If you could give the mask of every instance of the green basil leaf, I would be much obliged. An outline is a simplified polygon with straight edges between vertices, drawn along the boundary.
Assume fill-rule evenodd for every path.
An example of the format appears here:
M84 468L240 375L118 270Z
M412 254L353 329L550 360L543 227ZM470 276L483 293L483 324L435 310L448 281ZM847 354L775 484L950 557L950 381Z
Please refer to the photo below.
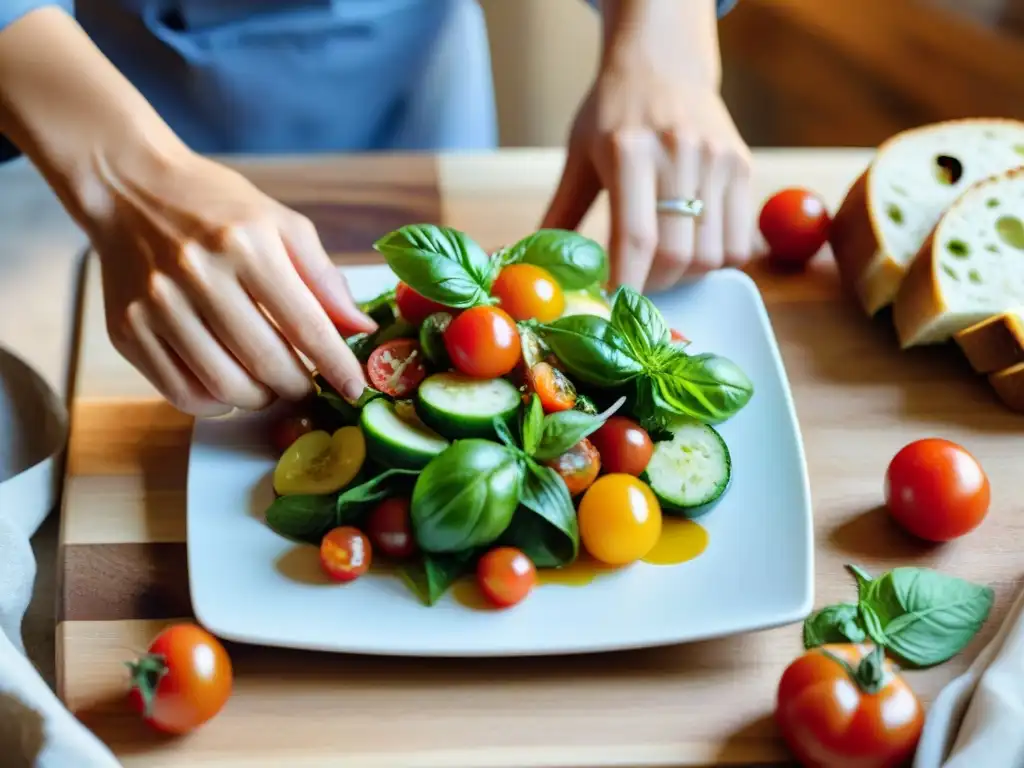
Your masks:
M462 552L441 554L426 553L412 563L403 564L399 571L400 576L415 594L428 606L433 606L458 579L473 572L477 553L471 550Z
M523 449L528 455L533 455L539 446L543 433L545 416L538 396L535 394L531 396L529 404L523 413L522 437Z
M660 312L648 298L627 286L621 286L613 297L611 316L611 324L622 334L636 357L641 360L647 360L654 349L670 342L670 332Z
M861 602L858 606L858 611L863 625L868 635L876 645L882 646L886 646L886 637L884 629L884 623L870 603Z
M413 490L410 513L412 525L419 547L426 552L455 552L487 545L495 541L506 529L518 505L524 470L519 452L493 441L471 438L456 441L437 456L422 470Z
M453 318L452 314L445 312L437 312L426 317L419 331L419 340L420 346L429 362L439 369L446 370L450 367L451 363L444 340L444 334L447 330Z
M544 417L540 441L535 451L527 453L539 461L545 461L557 458L569 450L583 439L601 427L604 423L625 401L625 397L620 397L613 406L601 414L591 415L578 410L570 410L552 413Z
M518 446L514 437L511 432L507 423L503 419L496 416L492 420L493 428L500 442L514 452L518 452Z
M626 383L642 373L643 365L633 355L625 339L613 326L603 319L593 315L575 315L561 318L549 324L537 326L543 340L572 376L580 380L599 387L615 387Z
M380 325L393 323L396 318L396 307L395 303L396 291L393 288L370 300L359 304L360 310Z
M861 624L857 605L845 603L826 607L806 619L803 626L803 639L805 648L810 649L824 644L850 642L857 643L863 642L867 636Z
M357 525L362 523L365 516L377 503L392 496L410 493L414 482L420 472L414 470L400 469L388 469L363 483L351 486L338 495L335 503L336 511L334 527L342 525Z
M449 307L466 308L489 302L489 291L491 280L491 262L486 252L465 234L452 228L426 224L406 226L392 232L376 242L373 248L382 253L393 272L404 282L421 295Z
M579 547L579 531L575 509L565 483L553 469L528 461L522 489L521 504L510 525L501 539L502 543L519 548L539 567L560 567L576 560Z
M508 248L502 254L503 264L522 262L539 266L547 270L565 290L585 289L605 282L608 278L608 259L605 251L598 243L572 230L542 229L524 238Z
M680 350L669 347L671 354L670 358L661 370L651 375L657 387L661 405L677 415L710 424L718 424L735 415L748 403L753 394L753 385L740 368L726 358L709 353L691 356Z
M371 387L366 387L363 393L355 403L350 403L341 396L319 373L315 373L313 378L318 402L323 402L328 405L336 418L323 418L324 428L332 431L342 426L353 426L359 423L360 411L368 402L379 397L386 397L383 393ZM314 420L317 425L321 423L321 414Z
M296 541L319 545L324 535L335 527L336 515L336 494L324 495L290 495L276 497L266 511L265 519L268 526L279 535Z

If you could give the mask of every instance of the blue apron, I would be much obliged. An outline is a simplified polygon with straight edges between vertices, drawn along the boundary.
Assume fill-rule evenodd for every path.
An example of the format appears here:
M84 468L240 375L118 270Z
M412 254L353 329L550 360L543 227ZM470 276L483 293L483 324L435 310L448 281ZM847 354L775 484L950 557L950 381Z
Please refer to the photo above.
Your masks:
M487 33L482 11L475 0L78 0L73 4L76 18L98 46L135 85L188 145L201 153L269 153L486 149L497 145L497 129ZM0 29L33 8L47 4L36 0L0 0ZM720 16L737 0L719 0ZM72 2L56 3L71 11Z

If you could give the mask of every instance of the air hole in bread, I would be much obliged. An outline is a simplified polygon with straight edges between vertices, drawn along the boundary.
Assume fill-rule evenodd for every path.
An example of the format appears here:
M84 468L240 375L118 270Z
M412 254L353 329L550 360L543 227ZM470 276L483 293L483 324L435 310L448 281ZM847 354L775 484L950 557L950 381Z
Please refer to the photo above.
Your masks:
M1024 250L1024 225L1018 217L1006 215L999 218L995 224L996 231L1001 240L1008 245L1019 250Z
M903 211L898 206L893 203L888 203L886 209L886 213L889 219L896 225L902 225L904 221Z
M935 158L936 172L936 177L942 183L949 185L954 185L959 181L963 174L963 165L957 158L947 155L940 155Z
M968 273L968 278L971 283L976 285L980 285L983 281L980 273L975 269L971 269Z
M1024 156L1024 144L1016 144L1013 148L1016 153L1021 155Z
M954 239L949 241L946 245L946 247L950 254L958 258L966 258L969 254L969 246L963 241Z
M943 270L948 277L953 280L959 282L960 279L958 275L949 265L943 264L942 267Z
M994 198L990 198L990 199L986 201L986 206L989 208L995 208L999 206L1000 202L999 200Z

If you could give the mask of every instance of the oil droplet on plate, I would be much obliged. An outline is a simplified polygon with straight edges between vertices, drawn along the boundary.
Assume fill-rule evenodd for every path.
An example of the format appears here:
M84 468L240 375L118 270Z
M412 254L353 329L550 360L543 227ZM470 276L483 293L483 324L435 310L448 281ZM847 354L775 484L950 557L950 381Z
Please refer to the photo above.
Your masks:
M464 607L474 610L492 610L496 609L487 599L481 590L475 577L462 577L454 582L450 589L450 593L455 601Z
M661 536L653 549L643 558L644 562L655 565L676 565L696 558L708 547L708 532L699 524L690 520L665 516L663 520Z

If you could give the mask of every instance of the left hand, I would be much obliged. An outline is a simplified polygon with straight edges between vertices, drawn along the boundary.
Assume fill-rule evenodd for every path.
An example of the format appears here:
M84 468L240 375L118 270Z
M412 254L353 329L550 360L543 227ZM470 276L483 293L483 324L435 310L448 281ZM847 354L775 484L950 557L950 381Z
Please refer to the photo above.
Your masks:
M612 282L650 291L669 288L685 277L727 266L741 266L750 259L753 233L749 149L742 139L714 83L676 70L671 77L646 64L616 64L604 67L579 111L570 136L567 158L562 177L543 222L544 227L576 229L602 187L608 189L611 221L609 250ZM657 201L695 198L703 202L703 213L700 219L657 210Z

